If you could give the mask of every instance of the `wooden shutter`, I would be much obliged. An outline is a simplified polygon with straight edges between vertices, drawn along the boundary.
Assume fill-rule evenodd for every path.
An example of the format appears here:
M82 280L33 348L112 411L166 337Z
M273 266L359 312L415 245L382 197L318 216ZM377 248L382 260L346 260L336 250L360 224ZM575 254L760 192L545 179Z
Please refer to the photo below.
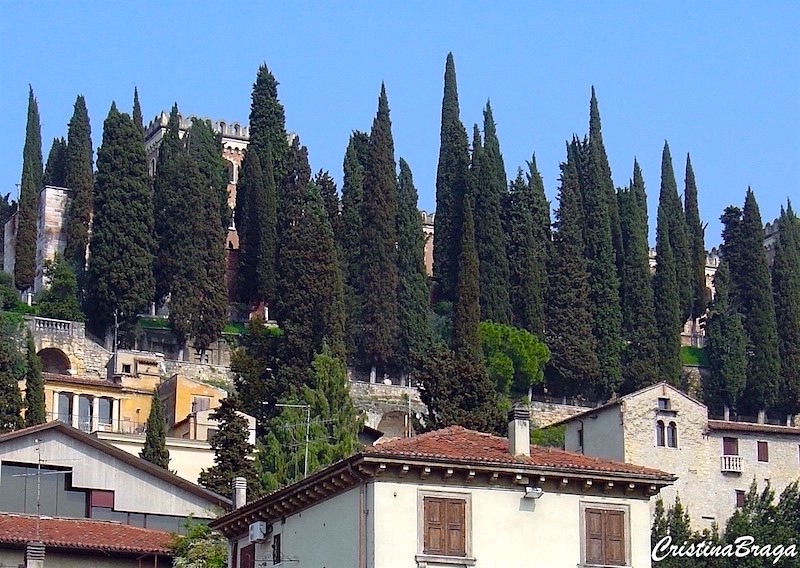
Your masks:
M427 554L449 556L466 556L466 501L461 499L452 499L425 497L423 503L424 513L424 535L423 552Z
M255 568L255 544L251 544L242 548L240 554L240 562L239 564L240 568Z
M768 442L757 441L758 461L761 462L769 462L768 451Z
M723 455L738 455L738 439L731 437L723 437Z
M603 511L595 509L585 509L586 535L586 545L585 562L588 564L603 564L604 559L603 542Z
M624 529L625 523L623 511L608 510L603 512L604 537L605 559L603 563L613 565L625 565L626 561L625 548L625 538Z
M466 501L457 499L448 499L446 503L447 533L446 554L450 556L466 556Z
M446 500L438 498L424 497L424 554L445 555L445 537L444 533L445 517L445 508Z

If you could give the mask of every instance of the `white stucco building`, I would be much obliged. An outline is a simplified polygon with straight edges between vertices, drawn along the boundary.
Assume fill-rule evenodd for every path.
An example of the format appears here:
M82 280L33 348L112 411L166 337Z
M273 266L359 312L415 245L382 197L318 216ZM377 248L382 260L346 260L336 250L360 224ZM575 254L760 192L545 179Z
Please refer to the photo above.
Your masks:
M665 472L529 445L529 409L512 410L510 440L456 426L370 447L307 478L246 505L234 499L239 508L210 524L230 539L230 568L253 568L262 566L385 568L404 566L423 568L484 567L527 568L534 564L551 568L599 565L650 567L650 498L674 479Z
M562 421L566 425L565 450L662 469L677 476L677 482L661 491L666 506L672 505L677 494L688 509L694 529L711 528L713 522L722 527L741 503L754 478L760 490L769 482L778 495L786 485L800 478L800 428L796 427L709 419L707 406L667 384L661 383L630 394Z

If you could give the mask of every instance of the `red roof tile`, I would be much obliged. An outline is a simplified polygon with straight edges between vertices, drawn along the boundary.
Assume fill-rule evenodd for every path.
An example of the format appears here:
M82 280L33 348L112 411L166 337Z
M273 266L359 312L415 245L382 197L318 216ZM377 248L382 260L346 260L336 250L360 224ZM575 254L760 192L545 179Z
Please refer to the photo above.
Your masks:
M169 545L173 537L171 533L126 525L115 522L86 519L74 519L43 517L40 521L39 529L40 539L46 546L67 549L77 549L91 551L148 554L173 555ZM0 543L24 545L36 538L37 516L8 513L0 513Z
M601 459L547 447L531 446L531 456L514 456L508 452L508 439L467 429L459 426L453 426L444 429L426 433L415 437L399 439L364 449L363 456L407 458L420 458L469 464L524 466L533 468L605 474L628 475L670 481L674 479L672 475L662 471L635 465Z
M726 421L722 420L708 420L708 428L712 430L728 431L779 434L794 436L800 436L800 428L776 425Z

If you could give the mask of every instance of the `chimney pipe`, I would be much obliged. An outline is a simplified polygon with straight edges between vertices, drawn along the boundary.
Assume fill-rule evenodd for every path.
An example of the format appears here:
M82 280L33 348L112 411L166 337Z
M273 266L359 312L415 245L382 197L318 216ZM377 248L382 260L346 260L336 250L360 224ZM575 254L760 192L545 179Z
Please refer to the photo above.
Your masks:
M27 543L25 558L25 568L44 568L45 552L45 548L43 543L39 541L32 541Z
M245 477L236 477L232 479L233 493L233 505L234 509L238 509L244 506L247 502L246 494L247 484Z
M530 456L530 410L528 406L516 405L508 412L509 446L509 451L512 455L519 456Z

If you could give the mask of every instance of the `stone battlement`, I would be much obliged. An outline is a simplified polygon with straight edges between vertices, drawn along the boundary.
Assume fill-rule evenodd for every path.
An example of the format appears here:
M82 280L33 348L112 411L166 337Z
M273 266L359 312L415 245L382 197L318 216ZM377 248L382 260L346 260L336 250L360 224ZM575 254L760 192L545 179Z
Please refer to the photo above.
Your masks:
M191 127L192 119L197 119L210 121L213 130L217 133L221 133L224 138L234 138L242 140L249 140L249 126L236 122L229 123L225 121L213 121L209 119L192 115L185 117L179 115L180 130L185 131ZM149 122L145 130L145 139L150 138L157 131L167 127L169 120L169 113L163 111Z

